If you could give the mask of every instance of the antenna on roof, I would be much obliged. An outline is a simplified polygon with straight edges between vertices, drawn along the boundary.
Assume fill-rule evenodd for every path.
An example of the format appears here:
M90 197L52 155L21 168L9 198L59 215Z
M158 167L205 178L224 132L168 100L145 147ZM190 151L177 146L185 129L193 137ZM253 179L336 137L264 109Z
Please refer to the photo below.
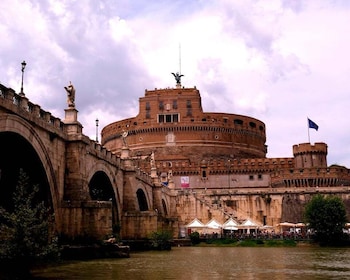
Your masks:
M185 76L181 74L181 47L179 43L179 72L173 73L173 72L171 73L174 77L176 81L176 88L181 88L181 77Z

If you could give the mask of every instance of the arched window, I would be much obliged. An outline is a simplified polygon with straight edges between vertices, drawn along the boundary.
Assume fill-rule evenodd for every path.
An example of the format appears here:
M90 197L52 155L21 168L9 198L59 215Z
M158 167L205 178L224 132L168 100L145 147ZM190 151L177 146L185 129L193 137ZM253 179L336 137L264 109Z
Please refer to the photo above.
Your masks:
M139 206L139 210L142 211L148 211L148 206L146 197L144 191L142 189L138 189L137 192L137 197Z
M168 215L166 204L164 199L162 199L162 203L163 209L165 215Z

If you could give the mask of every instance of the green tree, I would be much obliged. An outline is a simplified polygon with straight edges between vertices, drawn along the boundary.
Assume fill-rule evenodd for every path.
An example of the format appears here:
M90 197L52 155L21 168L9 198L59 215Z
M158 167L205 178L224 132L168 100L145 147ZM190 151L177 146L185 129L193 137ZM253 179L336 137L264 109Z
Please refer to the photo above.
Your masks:
M156 232L152 232L150 236L151 247L152 249L163 250L170 250L171 248L171 242L172 236L171 232L167 231L160 231Z
M12 197L13 203L13 208L9 209L0 208L0 260L1 264L16 264L16 266L23 265L21 269L25 270L30 268L36 261L58 256L58 251L57 239L50 240L50 233L49 228L53 215L50 214L43 201L38 201L37 196L39 189L38 185L30 186L29 179L24 171L20 168L18 181Z
M305 218L307 223L309 223L309 227L315 231L315 240L321 244L326 245L331 245L338 244L342 241L343 235L343 229L345 225L346 221L346 211L345 206L343 202L339 197L335 196L324 196L319 194L314 196L306 206L305 211Z

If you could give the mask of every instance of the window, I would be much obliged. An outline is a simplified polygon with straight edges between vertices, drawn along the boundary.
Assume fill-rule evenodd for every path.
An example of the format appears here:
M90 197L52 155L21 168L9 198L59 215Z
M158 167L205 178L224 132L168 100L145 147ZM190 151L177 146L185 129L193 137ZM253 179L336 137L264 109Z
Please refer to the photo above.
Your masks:
M173 100L173 109L177 109L177 107L178 109L177 100Z
M262 174L258 174L258 179L260 180L264 179L263 178Z
M159 101L159 109L162 110L164 109L164 105L163 101Z
M146 110L150 110L150 103L148 102L146 102Z
M191 101L192 100L187 100L186 107L187 108L192 108Z
M235 119L234 122L234 124L242 125L243 123L243 121L239 119Z
M254 175L249 175L249 180L254 180Z
M249 125L250 127L255 128L256 126L257 125L253 122L250 122Z
M179 122L179 115L177 114L159 114L158 117L158 123L170 123Z

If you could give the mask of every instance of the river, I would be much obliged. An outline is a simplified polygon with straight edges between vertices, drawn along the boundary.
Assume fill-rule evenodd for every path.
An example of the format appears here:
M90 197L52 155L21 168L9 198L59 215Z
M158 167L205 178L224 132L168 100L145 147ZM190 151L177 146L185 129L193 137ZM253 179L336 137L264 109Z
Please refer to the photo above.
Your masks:
M130 280L154 280L175 279L179 280L234 279L271 279L350 279L350 248L287 247L262 248L246 247L176 247L169 251L152 251L131 253L130 258L114 259L102 259L96 260L67 262L56 266L52 266L34 272L35 279L56 280L84 279L95 280L113 280L117 279Z

